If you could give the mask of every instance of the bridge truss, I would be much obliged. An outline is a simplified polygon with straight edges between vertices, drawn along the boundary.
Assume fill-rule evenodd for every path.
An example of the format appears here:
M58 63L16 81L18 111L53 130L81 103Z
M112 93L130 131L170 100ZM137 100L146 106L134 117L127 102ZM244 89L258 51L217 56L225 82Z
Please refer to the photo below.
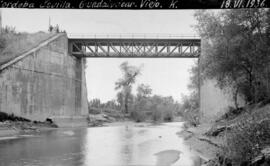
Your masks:
M80 38L71 39L69 41L69 53L77 57L176 57L195 58L199 57L201 48L201 40L193 38L189 39L157 39L135 38Z

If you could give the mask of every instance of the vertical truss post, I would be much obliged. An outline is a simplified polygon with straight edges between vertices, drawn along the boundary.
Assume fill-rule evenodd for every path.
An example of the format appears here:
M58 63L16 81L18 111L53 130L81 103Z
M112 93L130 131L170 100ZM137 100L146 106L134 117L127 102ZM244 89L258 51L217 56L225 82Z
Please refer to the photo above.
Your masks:
M98 54L98 47L96 42L95 45L95 53Z
M167 45L167 53L170 53L170 47L171 46Z
M132 42L131 44L132 52L132 56L134 56L134 47Z
M108 42L107 44L107 56L111 55L110 54L110 47Z
M182 44L182 42L180 46L179 45L179 50L178 50L181 55L182 53L182 46L183 48Z

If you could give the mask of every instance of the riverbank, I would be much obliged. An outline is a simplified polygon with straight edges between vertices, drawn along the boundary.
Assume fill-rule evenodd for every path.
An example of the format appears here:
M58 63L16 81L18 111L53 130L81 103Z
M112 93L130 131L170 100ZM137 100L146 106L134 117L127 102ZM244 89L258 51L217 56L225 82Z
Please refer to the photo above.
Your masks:
M183 128L185 129L177 134L184 138L186 144L200 156L207 161L207 166L217 165L215 166L223 165L225 163L233 165L237 165L241 164L253 166L254 165L262 165L265 163L270 164L270 144L269 140L270 136L269 128L270 124L270 104L265 105L260 103L258 104L249 105L243 108L229 111L218 119L211 123L203 123L195 127L190 126Z
M203 124L196 127L191 127L185 128L181 131L177 133L179 135L177 136L183 137L185 144L191 149L199 156L203 159L203 160L208 161L216 157L216 154L219 152L220 148L221 147L224 140L220 137L214 138L210 138L204 135L204 133L205 133L211 128L212 124Z
M48 130L56 129L58 127L54 124L49 122L23 121L15 121L8 120L0 122L0 140L11 139L21 135L27 135L37 133Z

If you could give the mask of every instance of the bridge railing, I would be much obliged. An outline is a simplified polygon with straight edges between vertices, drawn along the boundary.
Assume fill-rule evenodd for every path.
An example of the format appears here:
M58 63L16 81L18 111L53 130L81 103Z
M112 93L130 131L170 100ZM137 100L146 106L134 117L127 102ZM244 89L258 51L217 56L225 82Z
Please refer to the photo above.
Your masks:
M77 38L84 39L90 38L103 39L101 38L111 39L115 38L120 39L141 39L200 39L200 36L196 34L177 34L151 33L115 33L105 34L99 33L95 34L85 33L68 33L68 38L73 39L79 39Z

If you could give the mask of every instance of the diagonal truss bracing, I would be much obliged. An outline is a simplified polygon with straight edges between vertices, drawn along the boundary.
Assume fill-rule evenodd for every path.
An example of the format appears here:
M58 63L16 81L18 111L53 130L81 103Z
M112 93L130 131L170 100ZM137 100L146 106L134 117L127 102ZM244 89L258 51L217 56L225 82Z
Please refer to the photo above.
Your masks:
M188 57L192 58L199 57L200 53L201 43L201 39L110 39L112 38L106 39L87 39L69 39L69 53L77 57Z

